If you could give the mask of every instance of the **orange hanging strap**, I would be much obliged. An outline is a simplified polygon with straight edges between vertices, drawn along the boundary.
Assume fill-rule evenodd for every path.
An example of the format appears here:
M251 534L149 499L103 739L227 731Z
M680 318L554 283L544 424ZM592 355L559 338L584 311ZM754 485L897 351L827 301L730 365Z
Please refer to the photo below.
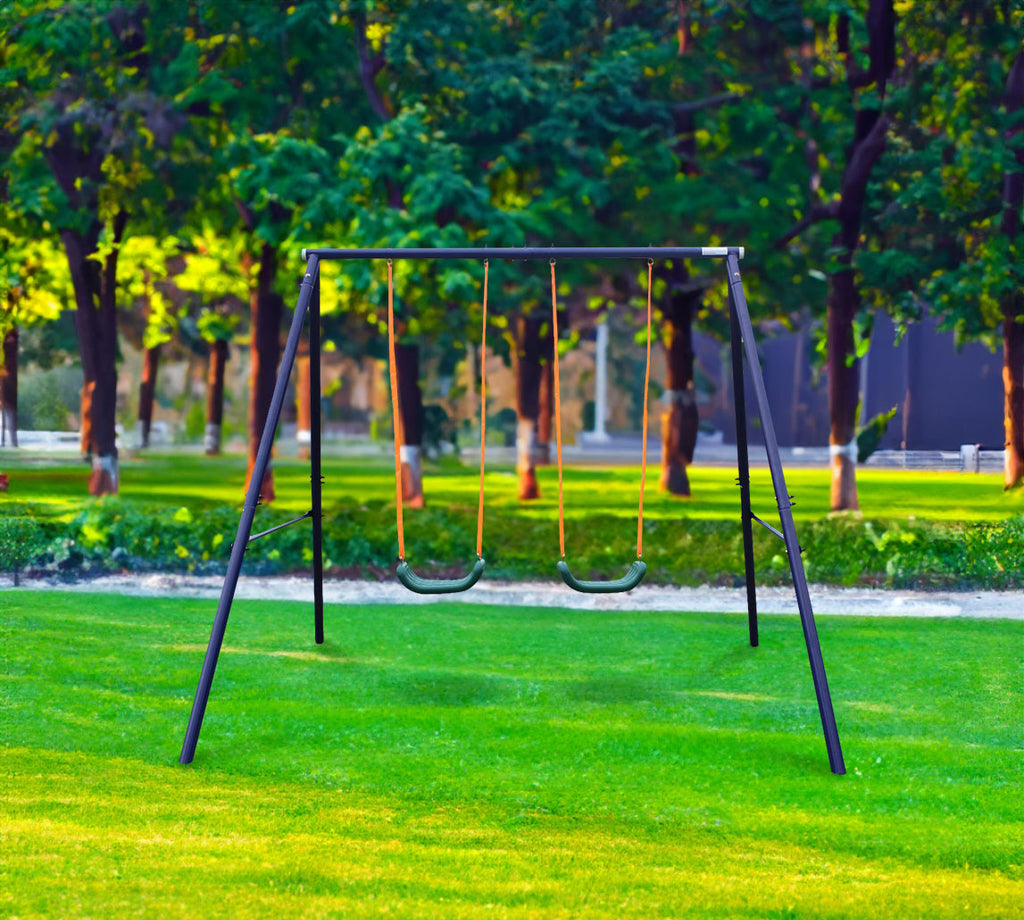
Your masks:
M651 352L651 311L653 260L648 260L647 322L647 347L645 381L643 408L642 449L642 461L641 482L638 513L637 554L638 559L642 557L643 511L644 492L646 475L647 455L648 409L648 395L650 376Z
M565 548L563 494L562 448L561 431L559 368L557 306L555 260L551 258L550 263L551 273L553 356L556 444L557 448L559 541L561 558L565 559Z
M489 261L484 259L483 311L481 349L481 409L480 422L481 426L480 443L480 484L478 509L477 556L482 559L482 546L484 503L485 445L486 423L486 376L485 372L486 350L487 304Z
M392 399L395 463L397 528L398 537L399 559L404 561L404 537L400 447L400 419L394 320L393 298L394 288L392 259L387 259L388 275L388 334L389 356L389 373Z

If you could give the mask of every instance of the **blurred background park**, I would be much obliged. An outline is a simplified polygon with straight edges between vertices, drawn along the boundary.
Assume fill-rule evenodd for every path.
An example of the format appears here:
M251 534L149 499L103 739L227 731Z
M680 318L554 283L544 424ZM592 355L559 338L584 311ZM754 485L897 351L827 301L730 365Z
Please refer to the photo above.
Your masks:
M856 465L874 452L945 451L923 462L940 468L1001 469L1007 489L1024 482L1024 314L1020 264L1024 81L1019 4L678 2L446 3L245 2L132 4L13 0L2 7L1 259L3 471L16 478L15 456L57 445L91 460L88 490L96 496L120 490L123 461L148 447L202 444L207 455L256 447L306 246L742 245L744 276L780 442L833 467L830 510L858 508ZM560 341L552 342L547 278L529 262L492 265L486 356L480 345L481 265L423 261L396 266L404 490L413 504L423 499L423 456L472 447L479 436L480 363L487 357L489 441L513 451L520 499L533 500L552 444L552 349L563 355L564 440L603 450L638 446L643 392L644 266L626 262L567 262L559 270ZM650 434L660 448L662 489L688 495L690 464L728 459L717 447L734 442L725 286L714 262L668 260L654 266L655 346ZM323 266L324 434L328 444L386 441L392 429L386 369L384 265L366 262ZM299 357L282 429L302 448L309 440L308 351ZM275 496L272 470L262 494Z

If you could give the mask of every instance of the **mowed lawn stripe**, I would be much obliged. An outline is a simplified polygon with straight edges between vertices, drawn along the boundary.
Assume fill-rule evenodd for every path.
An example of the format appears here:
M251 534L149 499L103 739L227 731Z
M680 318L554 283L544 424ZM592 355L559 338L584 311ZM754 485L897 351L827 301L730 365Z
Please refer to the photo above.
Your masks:
M732 828L671 823L654 828L619 818L519 815L480 805L429 807L355 793L233 777L216 779L132 760L4 749L4 776L17 782L20 792L6 800L4 837L6 892L0 899L18 916L130 915L141 912L182 917L201 904L218 904L218 913L228 916L402 915L472 916L483 910L504 917L705 916L913 917L1010 916L1022 882L997 871L921 867L893 857L864 858L832 851L809 835L803 842L780 841ZM110 810L111 802L93 797L96 784L137 801L137 807Z
M964 521L999 520L1024 513L1024 494L1003 492L1001 473L970 474L861 467L857 472L859 503L866 518ZM184 506L194 511L225 504L240 508L244 498L246 463L244 455L210 457L156 452L122 459L120 500L176 508ZM9 491L0 495L0 504L37 503L40 514L72 513L93 500L87 495L88 466L63 460L25 459L6 451L3 463L10 478ZM639 450L636 462L612 465L570 464L565 469L565 513L569 520L583 521L596 513L635 519L639 492ZM734 466L702 466L699 454L688 472L693 496L684 500L660 492L652 480L646 486L644 515L651 520L710 519L738 520L739 497ZM393 461L383 444L379 454L356 458L324 457L324 507L381 505L381 513L392 519L394 511L382 507L394 501ZM542 498L526 503L519 501L514 466L488 461L485 488L487 509L554 521L557 513L557 472L554 466L537 469ZM442 463L427 463L424 484L428 506L475 509L479 487L479 468L447 457ZM797 520L818 519L829 515L830 470L825 467L792 466L785 470L786 485L796 499L792 510ZM302 512L310 507L309 463L281 456L275 459L275 509ZM769 469L758 466L750 470L753 511L768 520L775 516L775 499Z

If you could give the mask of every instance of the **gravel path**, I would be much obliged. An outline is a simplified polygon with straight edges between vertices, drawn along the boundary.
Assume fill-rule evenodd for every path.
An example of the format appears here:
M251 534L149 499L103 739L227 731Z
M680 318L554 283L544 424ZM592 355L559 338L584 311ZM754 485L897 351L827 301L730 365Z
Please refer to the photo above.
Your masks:
M620 610L746 612L745 590L711 587L640 587L624 595L583 595L557 584L529 582L520 583L482 582L464 594L437 596L414 595L395 582L376 582L329 580L324 583L325 602L333 604L423 604L437 601L612 611ZM1024 620L1024 594L1018 592L977 591L973 592L935 591L931 592L810 586L815 615L995 618ZM39 580L23 581L24 589L114 593L129 596L217 599L223 580L216 576L146 574L142 575L112 575L73 583ZM242 574L236 598L312 601L312 580L308 577L247 577ZM791 587L763 587L758 589L758 612L764 614L797 614L797 606ZM12 589L14 583L8 578L0 578L0 590Z

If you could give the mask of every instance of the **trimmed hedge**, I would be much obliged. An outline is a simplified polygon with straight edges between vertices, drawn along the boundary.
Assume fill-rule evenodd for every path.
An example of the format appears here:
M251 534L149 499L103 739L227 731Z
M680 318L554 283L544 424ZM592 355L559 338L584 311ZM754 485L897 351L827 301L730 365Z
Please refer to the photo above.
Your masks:
M238 524L238 508L222 505L195 515L185 507L175 511L104 498L66 520L45 519L33 505L8 505L0 522L0 570L72 577L118 571L222 574ZM797 524L809 581L825 584L922 588L1024 588L1024 516L993 522L884 521L837 517ZM682 519L645 521L644 554L650 583L735 585L742 583L742 540L738 522ZM324 568L334 576L387 578L398 555L393 506L378 502L357 505L339 504L324 511ZM554 522L494 511L486 518L485 549L489 578L556 580L557 530ZM406 555L417 572L438 576L461 574L474 558L476 509L444 507L406 513ZM566 542L574 572L585 578L620 577L635 556L635 524L628 518L594 514L582 521L567 521ZM249 544L245 570L253 575L308 571L312 558L310 524L304 521ZM763 529L755 528L755 558L759 584L786 583L790 577L783 543ZM273 527L292 516L266 507L257 514L256 531Z

